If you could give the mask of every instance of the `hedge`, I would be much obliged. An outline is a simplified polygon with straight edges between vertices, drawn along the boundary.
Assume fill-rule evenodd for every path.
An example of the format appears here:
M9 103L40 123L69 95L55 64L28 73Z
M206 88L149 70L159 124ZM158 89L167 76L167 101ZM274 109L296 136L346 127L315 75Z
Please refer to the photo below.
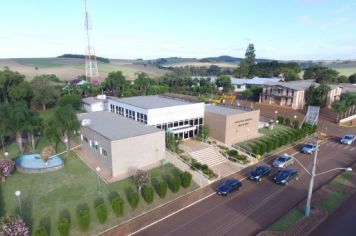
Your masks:
M289 126L291 122L292 121L288 118L285 118L284 123L286 126Z
M100 223L103 224L107 221L108 216L108 212L107 207L104 203L102 203L100 204L95 207L96 215Z
M281 116L278 116L277 119L279 124L283 125L285 120L285 118Z
M149 204L153 202L154 198L154 191L152 187L150 186L145 186L143 190L143 193L142 194L145 201Z
M170 188L173 193L175 193L179 191L180 187L180 178L178 177L169 177L167 183L168 183L168 187ZM206 170L203 170L203 174L204 172Z
M76 215L78 224L81 231L87 231L89 229L91 221L90 216L89 209L85 208L86 209L78 209Z
M36 231L35 231L33 235L36 236L48 236L47 230L43 227L38 228Z
M131 190L130 190L128 194L128 201L132 208L135 209L137 208L139 201L139 195L138 193Z
M160 182L155 186L157 194L158 194L160 198L164 198L166 196L167 190L167 186L166 182L162 181Z
M61 236L67 236L69 235L70 227L70 222L68 218L61 218L57 223L57 229L60 235Z
M189 172L185 171L185 172L180 174L180 180L182 187L187 188L191 185L192 177L192 176Z
M112 200L111 205L112 209L116 216L123 216L124 212L124 202L122 198L119 195L117 196Z

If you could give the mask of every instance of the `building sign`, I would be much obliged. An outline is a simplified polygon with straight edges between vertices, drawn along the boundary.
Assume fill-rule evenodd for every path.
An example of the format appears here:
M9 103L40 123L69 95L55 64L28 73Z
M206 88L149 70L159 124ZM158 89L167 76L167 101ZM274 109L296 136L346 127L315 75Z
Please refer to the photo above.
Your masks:
M235 121L235 125L236 123L238 127L246 126L250 124L249 120L250 122L252 119L253 118L248 118L246 119Z

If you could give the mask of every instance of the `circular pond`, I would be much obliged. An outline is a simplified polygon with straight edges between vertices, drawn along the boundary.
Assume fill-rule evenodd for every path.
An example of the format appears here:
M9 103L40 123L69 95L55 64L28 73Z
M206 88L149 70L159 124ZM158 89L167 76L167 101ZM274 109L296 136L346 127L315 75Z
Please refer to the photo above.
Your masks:
M24 155L16 159L16 165L17 169L21 172L30 173L39 173L52 171L57 170L63 168L64 164L63 160L59 157L55 156L51 158L46 162L40 157L40 154L27 154L29 155Z

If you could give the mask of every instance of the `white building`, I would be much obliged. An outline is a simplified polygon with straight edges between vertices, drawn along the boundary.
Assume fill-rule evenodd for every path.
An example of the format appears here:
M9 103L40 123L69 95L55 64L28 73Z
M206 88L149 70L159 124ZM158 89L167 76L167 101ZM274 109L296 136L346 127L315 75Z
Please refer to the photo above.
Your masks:
M129 118L148 125L156 127L163 130L168 130L174 134L178 138L184 139L195 136L198 132L204 121L204 103L192 103L177 99L170 98L163 96L155 95L153 96L142 96L121 98L111 97L108 98L108 110L113 113Z
M83 98L82 100L83 108L84 108L86 112L93 112L102 111L106 110L107 107L106 102L106 95L98 95L95 97L91 97Z

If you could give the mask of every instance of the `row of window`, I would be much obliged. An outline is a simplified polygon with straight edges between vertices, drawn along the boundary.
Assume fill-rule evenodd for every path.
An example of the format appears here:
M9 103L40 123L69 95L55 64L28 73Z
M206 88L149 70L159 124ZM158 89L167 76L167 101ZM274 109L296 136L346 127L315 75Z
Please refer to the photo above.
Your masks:
M110 104L110 111L113 113L120 114L118 115L124 116L130 119L136 120L142 123L147 124L147 115L127 109L124 108L119 106L116 106L112 104ZM136 116L137 114L137 118Z
M184 120L183 122L183 120L166 123L161 124L157 124L156 127L157 128L161 129L166 130L169 128L180 127L185 125L196 126L200 125L199 126L203 125L203 118L194 118L196 119Z
M82 135L81 134L81 139L85 142L89 144L89 146L93 148L94 149L99 150L100 154L106 157L108 156L107 151L101 147L100 147L91 140L90 140L86 137Z

